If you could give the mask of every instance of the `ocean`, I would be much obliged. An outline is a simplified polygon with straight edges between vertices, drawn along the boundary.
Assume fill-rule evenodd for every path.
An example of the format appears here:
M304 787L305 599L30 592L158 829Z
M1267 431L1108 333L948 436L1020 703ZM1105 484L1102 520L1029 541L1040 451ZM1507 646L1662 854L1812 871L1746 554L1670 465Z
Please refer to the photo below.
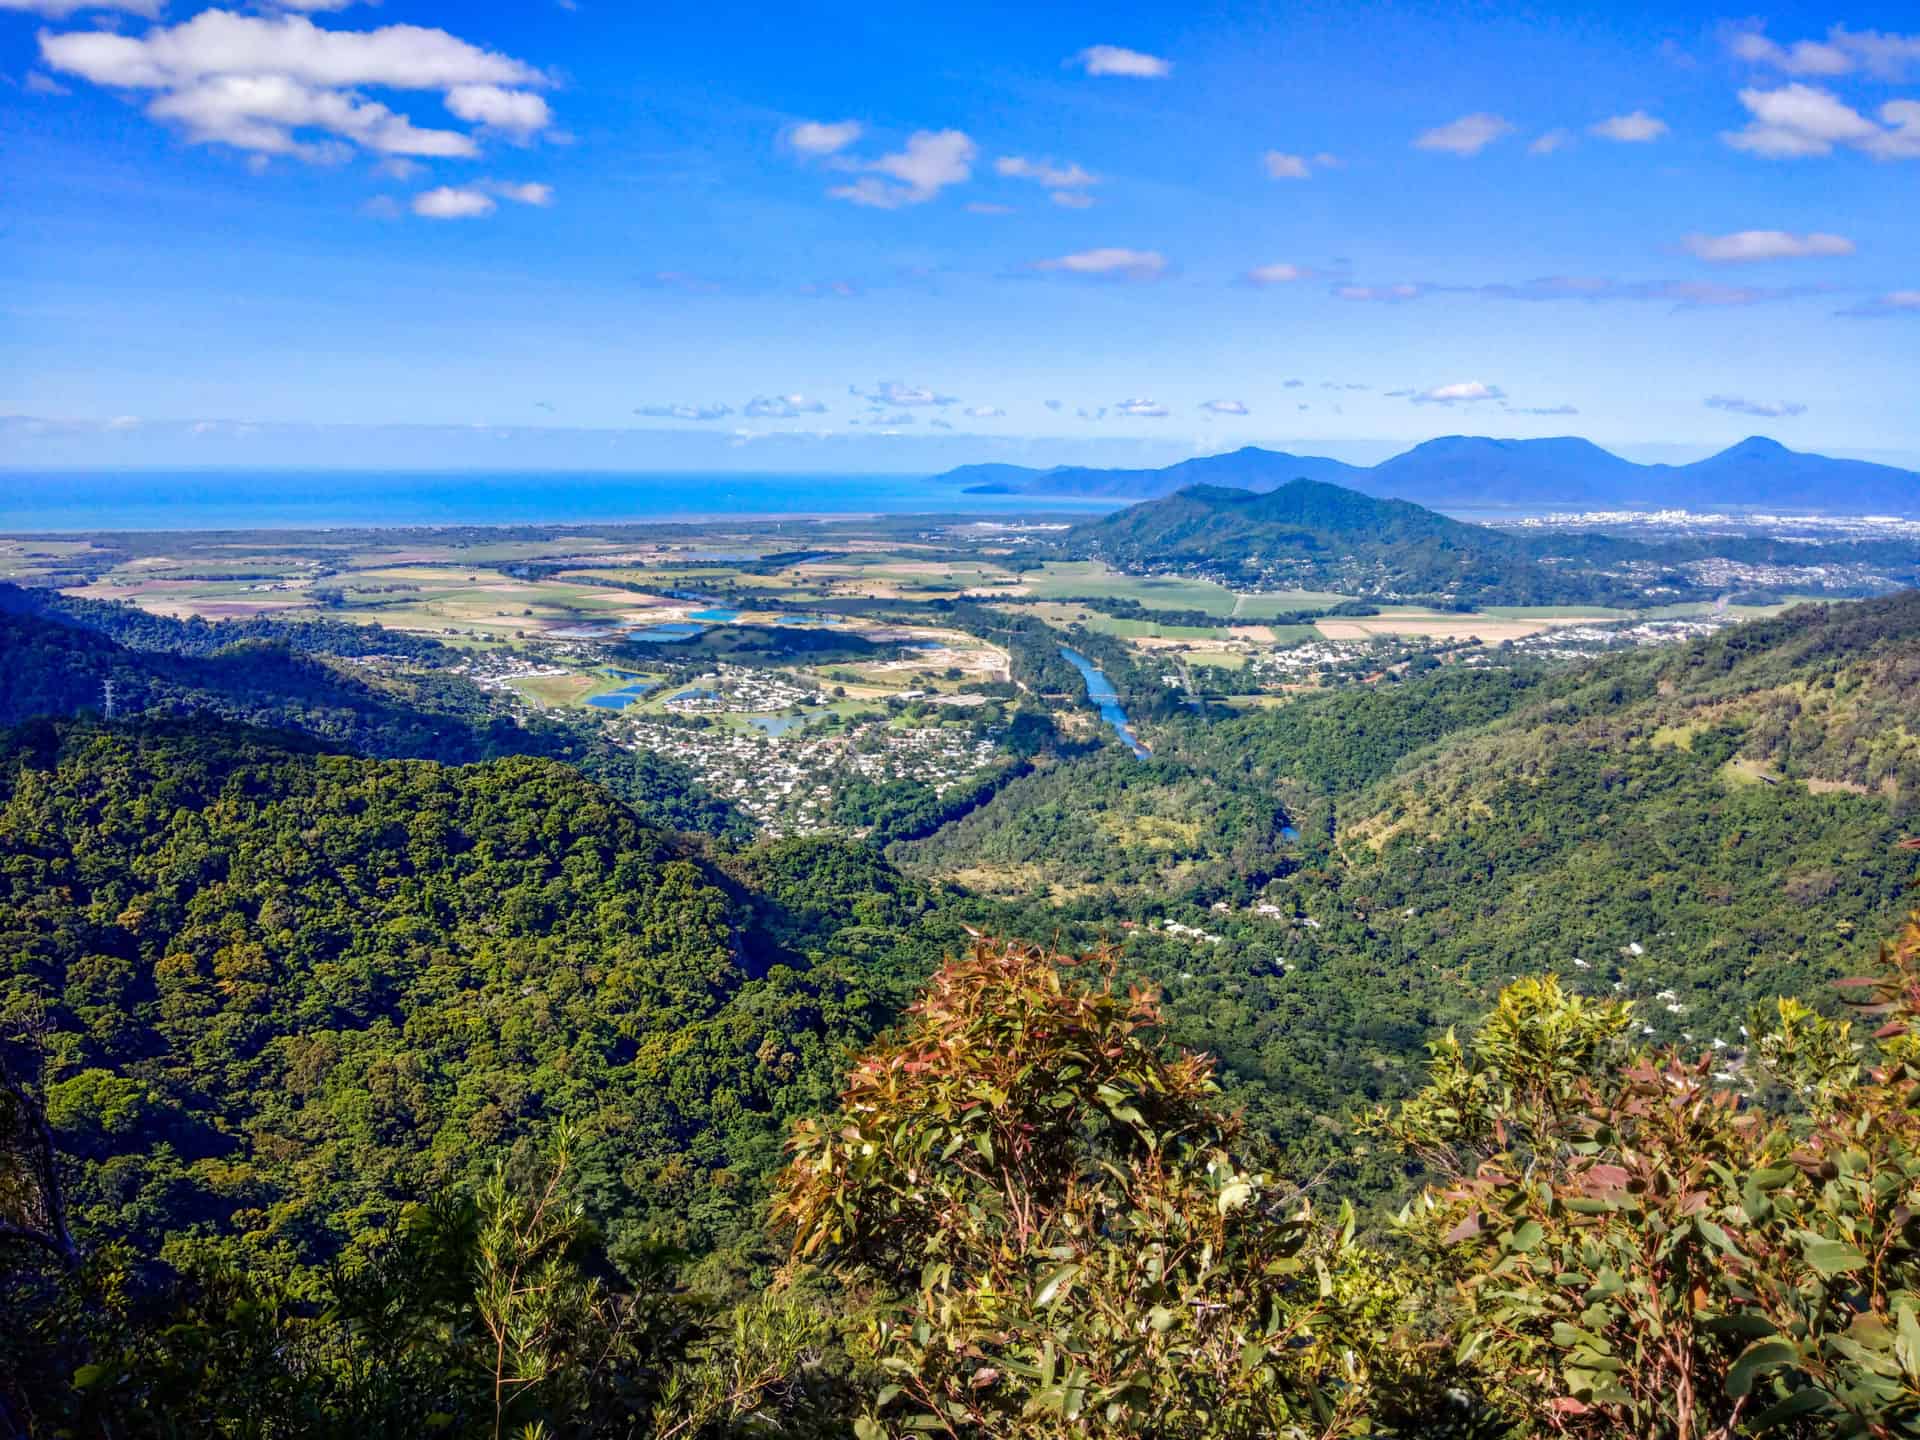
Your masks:
M942 513L990 515L1087 514L1118 508L1119 501L970 495L922 476L888 475L548 472L312 471L276 470L0 471L0 531L41 533L103 530L309 529L315 528L695 521L735 517Z

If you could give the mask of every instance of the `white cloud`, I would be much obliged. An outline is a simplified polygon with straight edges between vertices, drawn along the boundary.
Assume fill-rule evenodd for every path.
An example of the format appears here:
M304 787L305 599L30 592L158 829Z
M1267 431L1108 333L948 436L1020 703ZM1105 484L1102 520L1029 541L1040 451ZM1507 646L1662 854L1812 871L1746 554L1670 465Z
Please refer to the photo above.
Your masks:
M1309 179L1312 172L1306 157L1270 149L1263 157L1263 164L1267 175L1273 179Z
M113 11L156 20L162 11L163 0L0 0L0 12L17 12L34 14L48 19L63 20L82 11Z
M1795 417L1806 413L1807 405L1788 401L1764 402L1750 401L1742 397L1727 395L1714 395L1707 398L1704 403L1707 407L1743 415L1761 418L1784 418Z
M335 142L300 140L295 131L320 130L380 154L463 158L478 153L473 139L460 131L417 128L410 119L375 101L361 101L345 91L317 88L283 75L214 75L185 88L161 93L146 108L150 117L180 123L193 143L216 143L261 153L290 155L318 163L337 163L351 153Z
M1399 303L1419 299L1426 292L1422 286L1408 283L1383 286L1344 285L1335 287L1333 293L1336 298L1357 303Z
M1416 148L1447 152L1462 156L1473 156L1512 132L1515 127L1500 115L1482 112L1468 115L1423 133L1414 142Z
M415 160L399 156L391 156L380 161L376 166L376 171L386 177L401 181L407 181L417 178L427 168Z
M551 127L552 113L545 98L530 91L510 89L493 85L462 85L449 90L446 99L447 107L456 117L520 138L529 138Z
M1920 35L1902 35L1871 31L1850 31L1838 25L1831 27L1826 41L1801 40L1783 46L1757 29L1740 29L1728 33L1728 47L1736 56L1756 65L1765 65L1790 75L1840 76L1862 69L1884 80L1901 80L1909 65L1920 64Z
M731 416L734 412L731 406L723 404L711 406L701 406L682 404L648 406L636 408L633 414L649 418L666 418L693 421L713 421Z
M1865 318L1900 316L1920 316L1920 289L1908 289L1889 292L1837 313L1846 317Z
M397 24L368 31L326 30L299 16L253 17L215 9L177 26L157 28L138 38L105 31L42 34L41 46L51 64L99 84L128 88L175 88L212 75L279 74L319 87L370 86L416 90L446 90L472 84L539 85L545 80L536 69L502 54L481 49L439 29Z
M1064 191L1053 191L1049 197L1051 203L1059 207L1073 209L1090 209L1097 203L1094 197L1079 191Z
M947 406L957 403L955 397L940 394L924 386L907 385L896 381L883 381L870 393L851 390L875 406L894 407Z
M1014 207L984 202L970 202L963 207L970 213L988 216L1002 216L1015 213Z
M1744 130L1723 132L1722 139L1731 147L1771 158L1798 158L1829 155L1836 144L1848 146L1883 160L1920 158L1920 101L1891 100L1879 109L1877 124L1826 90L1797 82L1773 90L1743 89L1738 98L1754 118Z
M1528 145L1528 154L1535 156L1545 156L1553 154L1573 143L1574 138L1570 130L1560 128L1543 133Z
M1856 248L1852 241L1843 236L1818 232L1800 235L1774 230L1751 230L1718 236L1697 233L1687 236L1683 243L1686 250L1697 258L1716 263L1738 263L1792 258L1824 258L1853 255Z
M1052 189L1071 189L1088 187L1098 183L1099 177L1076 163L1060 165L1049 159L1031 160L1023 156L1005 156L995 161L995 171L1003 177L1031 180Z
M1034 268L1043 271L1140 279L1156 278L1166 270L1167 261L1159 252L1112 247L1103 247L1036 262Z
M1286 284L1313 277L1314 271L1289 263L1273 263L1256 267L1247 273L1247 280L1257 285Z
M1789 47L1783 47L1759 31L1734 32L1729 38L1729 48L1737 57L1756 64L1765 64L1789 74L1830 76L1848 73L1854 68L1853 58L1837 47L1810 41L1799 41Z
M24 79L24 86L29 93L51 96L66 96L72 93L68 87L38 71L30 71Z
M1113 408L1113 413L1124 416L1139 418L1166 418L1169 412L1165 406L1154 400L1143 398L1131 398L1117 403Z
M318 163L336 163L352 145L388 155L470 156L479 148L470 134L422 126L361 93L366 90L442 91L449 109L464 120L526 140L551 124L547 103L530 88L546 85L546 77L524 62L470 44L441 29L401 24L360 31L324 29L301 15L256 16L211 8L176 26L158 26L137 37L103 29L40 34L42 61L51 69L115 89L156 92L146 111L155 120L180 124L195 143L219 143L261 154L286 154Z
M956 129L936 132L922 131L910 135L904 149L869 162L856 164L852 167L870 172L851 184L829 190L831 196L873 208L892 209L923 203L935 197L943 188L969 180L978 149L970 137Z
M488 180L481 183L488 192L516 203L543 208L551 205L553 200L553 189L549 184L533 182L509 182Z
M1200 409L1209 413L1219 415L1245 416L1251 412L1244 403L1237 400L1214 399L1201 404Z
M987 406L975 406L967 408L964 413L970 418L981 419L1004 418L1006 414L1004 410L997 407Z
M743 412L749 418L771 418L790 419L804 415L825 413L827 409L825 404L798 394L779 396L759 396L749 401Z
M442 186L416 195L411 205L415 214L429 219L446 220L476 218L490 214L497 208L495 200L483 191L469 187Z
M1590 127L1589 132L1597 137L1623 143L1647 143L1660 139L1669 133L1670 128L1667 123L1643 110L1637 110L1630 113L1611 117Z
M857 141L863 133L863 127L858 121L845 120L837 122L806 121L795 123L782 132L781 140L789 148L803 155L820 156L836 154Z
M1414 404L1435 404L1447 406L1505 399L1505 393L1499 386L1477 381L1466 381L1431 388L1414 393L1410 397Z
M1082 68L1089 76L1117 76L1137 78L1159 78L1168 75L1172 68L1171 62L1156 56L1117 46L1101 44L1089 47L1072 57L1067 63Z

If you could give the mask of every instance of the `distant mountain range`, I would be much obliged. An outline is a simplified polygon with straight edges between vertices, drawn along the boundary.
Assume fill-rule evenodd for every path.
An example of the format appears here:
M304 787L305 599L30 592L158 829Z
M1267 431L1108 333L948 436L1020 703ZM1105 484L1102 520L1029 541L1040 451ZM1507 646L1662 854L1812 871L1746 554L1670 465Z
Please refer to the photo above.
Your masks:
M1744 507L1786 508L1857 514L1920 514L1920 473L1886 465L1796 452L1762 436L1750 438L1714 456L1686 465L1640 465L1576 437L1529 440L1450 436L1432 440L1370 468L1323 457L1301 456L1251 447L1146 470L1058 467L1042 470L1003 464L965 466L936 477L937 482L962 485L969 493L1152 499L1200 484L1266 493L1298 478L1336 484L1377 497L1408 500L1430 506L1497 506L1658 509Z
M1724 588L1724 579L1695 572L1701 562L1715 560L1755 572L1772 569L1780 580L1825 593L1872 593L1920 582L1920 545L1900 539L1823 543L1759 536L1710 536L1644 541L1592 532L1501 529L1462 521L1410 501L1380 498L1322 481L1294 480L1264 492L1200 484L1073 525L1059 541L1065 555L1102 560L1131 572L1181 571L1208 574L1234 586L1328 591L1371 599L1419 598L1444 602L1512 604L1594 603L1625 606L1713 596Z

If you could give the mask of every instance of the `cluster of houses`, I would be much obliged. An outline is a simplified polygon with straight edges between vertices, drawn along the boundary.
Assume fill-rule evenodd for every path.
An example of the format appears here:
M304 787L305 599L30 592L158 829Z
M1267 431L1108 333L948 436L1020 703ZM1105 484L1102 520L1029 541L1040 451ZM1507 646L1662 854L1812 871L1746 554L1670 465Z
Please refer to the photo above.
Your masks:
M689 728L635 718L620 729L622 743L683 762L714 793L734 803L770 836L805 834L829 828L833 794L854 777L873 781L914 780L943 792L994 762L997 751L996 737L965 727L930 724L906 728L875 718L836 728L810 727L780 737L722 726Z

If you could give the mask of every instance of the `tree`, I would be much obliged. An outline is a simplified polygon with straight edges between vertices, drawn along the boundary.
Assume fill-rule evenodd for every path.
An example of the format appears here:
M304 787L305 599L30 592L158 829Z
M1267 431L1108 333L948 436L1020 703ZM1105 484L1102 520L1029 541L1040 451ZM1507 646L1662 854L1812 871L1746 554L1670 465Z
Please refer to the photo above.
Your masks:
M872 1313L865 1344L889 1381L855 1429L865 1439L925 1432L1014 1437L1075 1434L1335 1436L1360 1433L1373 1340L1399 1299L1391 1275L1352 1239L1352 1214L1336 1227L1317 1224L1303 1191L1249 1165L1239 1121L1221 1108L1210 1059L1165 1048L1154 994L1115 990L1113 956L1094 956L1097 982L1080 981L1077 961L1018 944L984 941L937 972L901 1038L872 1050L853 1070L836 1119L799 1126L773 1208L799 1262L822 1262L847 1279L899 1293Z
M1862 1043L1847 1020L1827 1020L1797 1001L1781 1000L1747 1058L1790 1102L1764 1109L1710 1058L1669 1053L1612 1059L1627 1007L1585 1004L1550 981L1515 985L1469 1053L1451 1035L1435 1045L1428 1089L1371 1125L1421 1156L1444 1177L1401 1217L1437 1313L1446 1314L1462 1374L1493 1410L1536 1433L1708 1440L1767 1434L1893 1437L1920 1430L1920 1002L1920 911L1882 955L1879 974L1842 982L1859 1012L1884 1022Z

